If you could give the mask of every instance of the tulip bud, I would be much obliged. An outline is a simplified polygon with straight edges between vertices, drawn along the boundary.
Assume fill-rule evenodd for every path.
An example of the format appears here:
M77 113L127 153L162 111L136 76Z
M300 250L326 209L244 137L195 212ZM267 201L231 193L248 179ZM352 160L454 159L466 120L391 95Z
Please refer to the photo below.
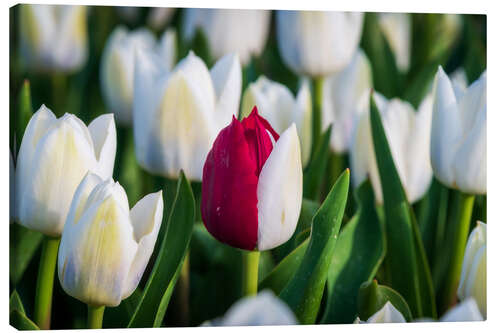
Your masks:
M448 187L472 194L486 194L486 71L482 74L480 78L469 86L465 92L455 91L451 82L440 66L436 75L433 91L434 96L433 107L431 145L431 164L437 179Z
M486 224L478 221L476 226L469 236L466 246L465 253L463 261L461 275L457 295L460 300L464 300L470 297L474 298L484 318L486 318L486 244Z
M469 298L456 305L445 313L440 320L442 322L450 322L473 321L483 321L484 319L480 312L475 300L473 298Z
M218 59L229 53L234 53L238 54L241 61L244 65L248 63L252 56L259 56L263 50L267 39L271 16L271 12L266 10L214 9L205 9L187 8L184 13L182 31L185 39L190 40L194 37L197 27L201 28L207 38L212 56Z
M85 6L23 4L20 7L20 52L25 65L30 68L40 70L53 70L67 72L71 72L79 70L85 63L88 55L87 26L87 15Z
M126 193L119 183L115 183L112 179L104 181L96 174L88 173L79 185L74 195L62 235L58 256L58 274L61 285L65 292L83 302L95 306L116 306L124 299L131 295L139 283L154 248L163 216L163 204L162 191L146 195L130 210Z
M112 177L116 147L116 129L112 114L102 115L92 121L88 127L76 116L69 114L57 119L49 109L42 105L40 109L33 115L28 124L23 137L17 159L15 192L16 198L16 213L19 223L28 228L36 230L50 236L59 237L62 231L73 195L79 183L89 170L94 172L105 178Z
M368 109L369 105L369 90L372 86L372 76L370 64L367 57L361 49L358 49L347 67L338 73L325 78L322 93L322 120L323 132L330 125L332 125L332 134L330 140L330 146L332 150L339 153L343 153L347 151L352 139L354 126L357 118L362 111Z
M356 324L363 323L361 324L380 323L406 323L404 316L394 307L390 301L387 301L384 306L365 321L361 321L358 316L354 322Z
M236 55L228 55L219 60L209 72L203 61L191 52L170 73L155 55L138 50L135 61L133 124L136 156L140 165L149 172L168 177L177 177L182 168L187 178L200 181L202 177L203 163L218 132L231 121L231 117L237 114L240 100L242 79L240 63Z
M402 72L407 72L410 66L411 44L411 18L410 14L404 13L378 13L378 20L381 30L385 37L395 57L397 67Z
M410 203L414 203L424 196L428 189L432 180L432 170L429 157L431 120L432 112L431 97L427 96L421 104L417 113L410 104L396 98L387 101L382 95L375 93L374 98L381 115L382 121L393 159L403 187ZM367 109L361 115L357 123L350 152L350 156L354 185L358 186L369 176L378 203L383 203L382 189L373 144L369 113Z
M310 156L312 140L312 107L311 94L307 82L303 80L296 98L292 94L288 88L284 85L270 80L262 75L255 83L251 83L246 90L243 96L241 112L243 117L248 116L253 106L257 107L261 116L268 120L271 126L279 133L283 133L292 123L296 124L301 144L301 158L303 165L306 165Z
M283 60L294 72L315 77L328 75L341 70L349 63L358 46L361 36L363 20L363 13L312 11L287 11L281 10L276 13L277 23L277 40L280 53Z
M162 60L169 71L173 68L175 60L176 48L175 31L171 30L167 30L157 45L154 35L148 30L144 28L129 32L125 27L119 26L113 32L109 38L104 49L101 62L100 75L101 88L106 103L108 107L115 115L118 122L123 125L131 125L132 120L134 64L134 53L139 49L157 54L158 58Z
M256 107L251 114L241 122L234 118L231 124L222 130L217 137L207 157L203 170L201 210L202 218L208 231L218 240L232 246L248 250L267 250L280 245L288 240L295 230L300 212L302 197L302 172L300 156L300 146L295 124L293 124L279 136L264 118L259 116Z
M285 302L275 296L270 290L265 290L260 292L255 296L246 297L233 304L222 318L218 318L204 323L202 326L251 326L274 325L296 325L297 321L295 315Z

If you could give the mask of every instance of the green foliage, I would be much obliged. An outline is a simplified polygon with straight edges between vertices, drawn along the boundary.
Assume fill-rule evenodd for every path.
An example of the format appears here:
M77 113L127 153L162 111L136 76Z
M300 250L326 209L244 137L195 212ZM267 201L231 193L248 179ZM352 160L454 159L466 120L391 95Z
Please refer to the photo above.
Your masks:
M28 229L16 223L10 225L9 254L9 267L10 279L13 285L17 285L33 257L42 243L43 235L39 232Z
M323 180L328 160L329 145L332 127L331 124L323 134L322 134L318 144L314 149L308 165L304 170L303 185L303 197L314 200L318 199L320 192L321 184Z
M319 309L330 265L341 225L348 194L349 186L349 170L346 170L339 178L331 190L329 194L313 218L311 232L311 238L302 262L294 275L279 295L290 307L295 313L299 321L304 324L311 324L315 322Z
M167 229L161 245L160 251L141 298L137 307L127 327L159 327L162 321L185 257L188 250L193 228L195 212L195 205L193 195L189 181L186 179L182 171L178 182L176 197L174 201L173 208L167 222Z

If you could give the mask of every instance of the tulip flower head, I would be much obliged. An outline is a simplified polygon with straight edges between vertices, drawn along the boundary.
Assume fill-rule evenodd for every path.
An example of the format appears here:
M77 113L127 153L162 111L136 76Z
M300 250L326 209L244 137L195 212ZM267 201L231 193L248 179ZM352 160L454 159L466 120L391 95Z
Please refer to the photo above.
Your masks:
M169 70L173 68L175 60L176 48L176 40L175 31L171 30L167 30L163 35L160 41L157 43L154 36L149 30L142 28L129 32L125 26L119 26L113 31L106 44L101 61L100 76L101 89L108 107L115 115L118 123L130 126L132 122L133 90L134 66L134 55L137 49L141 49L147 52L155 53L164 63Z
M466 246L465 253L463 261L460 281L457 293L457 295L460 300L464 300L470 297L474 298L484 318L486 318L486 234L487 224L478 221L476 226L469 236Z
M241 122L234 118L230 125L223 129L217 137L207 157L203 170L201 212L203 221L207 229L216 239L231 246L247 250L265 250L273 248L287 241L295 230L300 212L302 197L302 175L300 145L295 124L293 124L279 136L266 120L259 115L255 107L251 114Z
M22 4L20 8L20 50L23 61L27 67L37 70L50 70L66 72L73 72L79 70L85 63L88 56L87 15L85 6Z
M411 16L407 13L378 13L378 20L381 30L385 37L395 57L397 67L402 72L406 72L409 68L410 64L411 44Z
M284 63L296 73L314 77L330 75L342 69L347 66L358 46L361 36L363 21L363 13L312 11L287 11L281 10L276 13L277 23L277 40L280 53Z
M394 307L390 301L387 301L384 306L365 321L362 321L357 317L354 323L361 323L365 324L376 323L406 323L404 316Z
M140 165L151 173L167 177L177 178L182 168L188 179L200 181L202 177L203 164L213 142L219 131L231 121L231 117L237 114L240 100L242 79L241 68L237 55L228 55L219 60L209 72L203 61L192 52L177 65L171 73L164 63L153 54L138 50L135 61L133 124L136 156Z
M116 130L113 115L109 114L101 115L90 123L88 127L76 116L69 114L57 119L49 109L42 105L29 121L22 140L17 160L16 171L16 214L19 223L28 228L39 231L50 236L60 236L63 228L73 195L78 185L89 170L107 179L112 176L116 151Z
M469 298L459 303L447 311L440 319L441 322L454 322L477 321L483 321L484 319L482 315L474 298Z
M302 161L305 166L310 156L312 141L312 106L311 95L307 81L302 81L296 99L285 85L270 80L263 75L255 82L250 84L243 95L242 104L242 117L248 116L254 105L258 108L259 112L270 124L278 133L284 132L292 123L296 124L301 144Z
M267 10L229 9L211 9L187 8L184 12L182 31L185 39L190 41L194 36L197 28L201 28L204 33L210 47L211 54L216 60L229 53L237 53L243 65L247 64L250 60L252 56L259 56L263 50L266 43L267 39L271 16L271 12Z
M465 90L460 90L458 85L454 85L440 66L435 77L431 143L431 157L432 167L437 179L448 187L472 194L486 194L486 71L482 74L480 78L474 82Z
M431 96L427 96L421 104L417 113L410 104L396 98L388 101L382 95L375 93L374 98L381 115L382 121L393 159L405 192L410 203L415 202L424 196L432 182L432 170L429 157L432 108ZM365 110L358 119L350 152L350 156L353 178L355 186L359 186L368 176L374 189L376 199L379 204L383 202L382 188L377 165L373 143L369 111Z
M361 49L357 50L348 66L341 71L325 78L322 93L322 121L323 131L325 131L329 125L332 125L332 132L330 140L330 146L332 150L339 153L343 153L347 151L352 139L354 126L359 115L362 111L368 109L369 105L369 92L372 86L372 76L370 64L367 57Z
M96 306L116 306L124 299L131 295L139 283L154 248L163 216L163 204L162 191L146 195L130 210L126 193L119 183L115 183L112 179L103 180L96 174L88 173L79 185L75 193L61 239L58 256L58 274L61 285L67 293L85 303Z

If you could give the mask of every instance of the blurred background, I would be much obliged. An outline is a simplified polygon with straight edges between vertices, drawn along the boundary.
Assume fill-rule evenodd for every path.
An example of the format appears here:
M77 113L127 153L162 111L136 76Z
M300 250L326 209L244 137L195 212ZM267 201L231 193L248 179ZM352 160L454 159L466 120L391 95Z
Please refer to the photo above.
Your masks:
M87 124L98 115L111 112L106 106L100 86L100 60L107 40L114 29L120 25L133 29L147 27L159 38L167 28L173 28L177 33L177 62L192 50L211 67L217 59L205 31L200 27L188 36L182 31L188 10L181 8L116 7L88 6L73 19L78 23L72 35L82 39L83 50L78 54L78 45L72 45L63 63L51 62L43 63L26 55L26 47L21 41L22 25L41 18L23 16L19 5L10 8L10 148L15 158L21 139L14 134L24 132L15 129L28 121L20 119L17 111L22 85L29 81L33 111L46 104L58 117L67 112L75 114ZM410 57L406 64L401 65L379 13L365 13L360 46L366 54L372 67L374 89L389 98L398 97L410 102L416 109L426 94L439 64L448 73L458 72L470 83L478 78L486 68L486 15L408 14L410 24L407 38ZM191 240L190 267L190 317L187 324L193 326L222 315L240 296L241 263L239 251L219 243L209 235L201 223L197 223ZM23 229L17 224L11 225L10 256L11 291L15 287L22 298L28 313L32 313L41 240L41 234ZM270 79L286 85L296 95L300 78L285 65L278 49L275 12L271 12L269 26L262 53L252 56L243 66L243 90L263 73ZM85 328L87 306L64 293L57 281L54 286L53 316L57 316L57 320L53 320L54 329ZM106 309L103 327L124 327L137 299L137 292L116 307ZM148 186L134 187L124 177L118 159L115 168L116 177L128 192L131 206L148 191ZM259 275L264 277L280 257L279 251L263 252L261 256ZM176 314L175 294L164 321L165 326L184 325ZM45 41L50 49L60 47L59 41ZM132 133L118 130L118 141L127 140L123 136ZM140 183L155 182L143 174ZM33 37L42 43L44 38L41 33ZM138 291L145 285L142 281ZM146 271L143 280L149 276Z

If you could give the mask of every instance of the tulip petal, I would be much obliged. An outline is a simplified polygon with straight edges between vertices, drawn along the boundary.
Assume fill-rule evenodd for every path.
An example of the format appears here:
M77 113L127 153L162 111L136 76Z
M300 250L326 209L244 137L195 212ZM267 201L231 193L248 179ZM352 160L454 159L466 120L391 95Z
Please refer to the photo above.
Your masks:
M292 117L292 121L296 124L301 145L301 158L303 166L307 165L311 154L312 146L312 98L308 82L304 80L301 84L297 95L294 110Z
M136 203L130 212L131 221L134 231L134 238L138 245L138 249L133 261L123 290L122 299L125 299L133 293L141 279L145 269L153 252L154 248L162 221L163 215L163 200L162 191L149 194Z
M112 177L115 159L117 142L116 131L116 127L113 114L105 114L96 118L89 124L88 129L92 138L94 149L98 163L98 168L95 172L105 179Z
M212 148L207 157L203 170L202 193L201 212L203 221L208 231L218 240L229 245L248 250L253 250L257 242L258 219L257 210L257 189L258 177L254 158L250 154L250 150L246 140L243 125L233 117L232 123L221 131L215 141Z
M67 232L63 233L60 246L58 265L58 272L62 287L70 295L88 304L96 306L102 305L111 306L116 306L120 303L127 276L136 253L138 246L133 237L133 230L129 217L129 212L124 210L122 206L112 194L100 201L94 202L84 213L74 228Z
M102 182L102 179L96 174L89 171L78 186L73 197L66 221L65 225L63 230L67 229L71 229L79 220L84 210L84 208L90 195L96 186Z
M159 50L160 58L163 59L166 65L169 70L173 69L176 61L177 47L177 36L174 28L168 28L163 34L160 40L159 45ZM170 8L156 8L159 9L172 9Z
M31 161L30 169L27 173L30 177L30 181L23 185L19 212L21 223L25 226L52 236L58 236L62 231L74 192L88 170L94 170L97 166L93 149L89 144L88 140L78 128L73 116L65 116L57 121L47 133L37 144L37 150Z
M216 117L218 124L218 128L221 129L226 126L231 122L232 116L237 116L240 101L242 85L242 80L241 65L238 56L234 54L228 54L219 60L212 68L210 72L214 87L217 101L216 104Z
M389 300L380 310L367 319L366 323L405 323L406 321L403 315L394 307Z
M442 322L451 322L472 321L480 321L484 320L480 312L476 302L473 298L470 298L460 303L446 312L440 320Z
M295 124L292 124L280 137L271 153L267 159L260 174L257 188L258 226L258 249L261 251L276 247L287 241L291 236L295 230L300 212L302 197L302 175L300 145Z

